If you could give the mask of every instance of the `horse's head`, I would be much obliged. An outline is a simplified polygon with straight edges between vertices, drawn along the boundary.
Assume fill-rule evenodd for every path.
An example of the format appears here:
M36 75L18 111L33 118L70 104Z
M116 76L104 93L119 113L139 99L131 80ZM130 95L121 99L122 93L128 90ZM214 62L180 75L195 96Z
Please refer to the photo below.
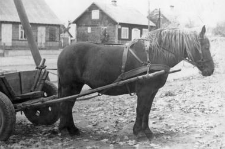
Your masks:
M209 40L205 35L206 30L205 26L203 26L201 31L198 36L198 38L200 45L199 49L195 50L195 53L193 57L193 60L198 69L201 71L203 76L209 76L213 74L214 70L214 63L211 55L210 48L210 44Z

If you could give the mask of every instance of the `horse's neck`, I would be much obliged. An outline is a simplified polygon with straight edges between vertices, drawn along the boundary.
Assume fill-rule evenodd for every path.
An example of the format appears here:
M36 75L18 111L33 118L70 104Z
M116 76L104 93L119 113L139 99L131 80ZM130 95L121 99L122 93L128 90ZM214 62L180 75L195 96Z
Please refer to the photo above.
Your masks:
M185 56L185 53L179 54L179 56L175 54L169 53L164 53L167 51L161 51L157 53L157 51L153 52L155 51L153 50L152 49L153 53L150 53L150 59L151 63L156 64L162 64L166 65L170 67L173 67L183 60ZM170 56L167 55L170 54Z
M166 50L168 49L151 49L149 50L149 54L150 62L153 64L161 64L166 65L170 67L173 67L183 60L187 55L185 51L187 50L183 49L178 49L181 50L176 52L176 53L169 51L172 49ZM136 45L133 50L136 54L143 62L147 62L146 53L144 47L142 43L140 43Z

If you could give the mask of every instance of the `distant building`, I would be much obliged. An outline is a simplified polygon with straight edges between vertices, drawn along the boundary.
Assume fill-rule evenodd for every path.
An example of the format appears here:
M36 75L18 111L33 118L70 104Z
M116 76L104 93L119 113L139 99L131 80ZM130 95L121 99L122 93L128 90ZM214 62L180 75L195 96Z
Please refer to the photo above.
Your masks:
M171 21L165 17L165 16L159 9L155 9L149 14L148 18L153 22L156 24L156 28L164 28L170 25L168 24L171 24Z
M174 12L174 7L172 4L169 9L169 10L155 9L149 13L151 14L148 15L148 19L149 19L154 23L156 24L156 28L163 28L178 27L180 24L178 20L178 17L175 11Z
M147 19L147 18L138 11L134 9L116 5L116 0L112 0L112 4L98 3L94 2L78 17L73 21L77 26L77 34L76 41L87 41L96 43L111 44L123 44L135 38L140 38L144 33L148 32L148 23L150 26L150 28L154 28L155 24Z
M49 7L44 0L22 0L23 4L29 20L33 33L33 35L36 41L39 48L40 49L58 49L60 45L60 28L61 22ZM26 35L22 26L15 6L13 0L0 0L0 48L5 49L29 49Z

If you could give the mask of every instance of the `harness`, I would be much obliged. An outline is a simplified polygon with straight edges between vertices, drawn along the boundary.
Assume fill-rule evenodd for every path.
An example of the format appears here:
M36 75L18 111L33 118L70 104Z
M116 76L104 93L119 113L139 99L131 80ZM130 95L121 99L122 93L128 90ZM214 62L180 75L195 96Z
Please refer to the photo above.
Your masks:
M131 47L134 44L139 40L134 40L125 45L124 49L123 54L122 60L121 73L118 77L114 82L117 82L123 80L139 75L143 73L149 73L149 71L156 71L165 70L165 72L169 72L170 68L169 66L161 64L151 64L149 56L149 52L150 42L144 39L138 39L140 40L144 40L145 51L146 55L146 60L145 62L140 59L134 52ZM142 64L142 66L128 71L126 73L125 70L126 64L128 56L128 52L130 52L134 57L134 58ZM127 89L130 95L132 96L130 89L127 83L126 85Z
M136 76L146 72L147 73L149 73L149 71L154 71L165 70L165 72L169 72L170 68L169 66L161 64L151 64L149 56L149 50L150 42L144 39L138 39L140 40L144 40L145 51L146 55L146 61L142 61L135 53L132 49L131 46L137 42L139 40L134 40L131 42L125 45L124 49L123 54L122 60L121 73L117 79L115 80L117 81L124 80L128 78ZM134 57L134 58L142 64L142 66L125 72L126 62L127 62L128 52L130 52Z

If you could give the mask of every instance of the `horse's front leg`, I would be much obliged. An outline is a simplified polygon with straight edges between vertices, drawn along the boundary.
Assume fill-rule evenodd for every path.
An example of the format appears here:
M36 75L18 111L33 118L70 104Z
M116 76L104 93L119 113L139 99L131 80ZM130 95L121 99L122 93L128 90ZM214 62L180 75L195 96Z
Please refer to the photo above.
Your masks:
M142 134L140 133L144 133L149 140L151 140L153 138L153 134L150 129L148 123L149 125L149 115L153 101L154 98L158 90L157 91L149 90L149 88L147 89L143 89L138 92L137 93L138 98L137 101L136 115L136 119L135 124L133 130L134 135L138 136Z
M143 109L143 114L144 112L142 119L142 129L144 133L148 139L152 139L153 138L153 134L149 127L149 115L152 105L154 99L157 92L156 90L155 92L153 92L151 96L150 95L149 99L145 99L148 101L145 102L146 104L144 108Z

